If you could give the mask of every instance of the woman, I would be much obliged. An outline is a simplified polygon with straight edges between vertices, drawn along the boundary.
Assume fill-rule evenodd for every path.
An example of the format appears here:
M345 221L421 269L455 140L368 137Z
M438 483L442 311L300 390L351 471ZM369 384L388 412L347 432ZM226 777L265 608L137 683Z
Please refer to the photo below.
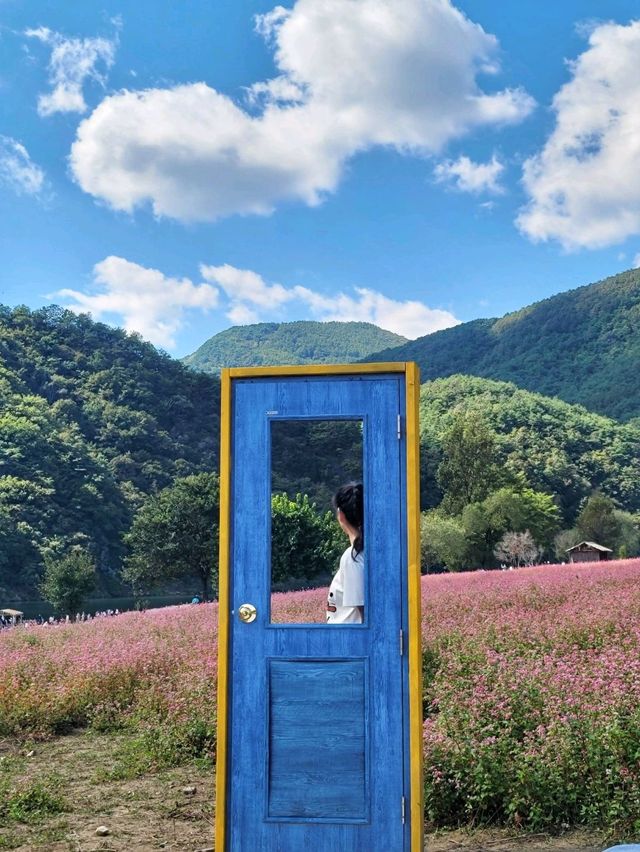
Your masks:
M341 556L339 567L330 586L327 604L327 623L362 623L364 618L364 536L363 487L361 483L349 483L341 487L334 496L333 503L337 520L349 539L350 545Z

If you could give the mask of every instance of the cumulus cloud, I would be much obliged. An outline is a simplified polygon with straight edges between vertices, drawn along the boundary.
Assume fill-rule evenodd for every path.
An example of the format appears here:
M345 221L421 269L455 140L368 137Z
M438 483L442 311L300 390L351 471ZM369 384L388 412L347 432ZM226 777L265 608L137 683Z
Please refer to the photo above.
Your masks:
M487 163L476 163L466 156L462 156L454 161L448 160L438 164L434 169L434 176L438 182L451 182L460 191L478 194L485 192L499 194L504 191L500 179L504 171L504 166L494 154L491 161Z
M41 95L38 100L38 111L41 116L48 116L59 112L66 113L73 112L84 113L87 108L83 92L83 86L87 80L92 80L104 85L106 81L100 68L109 69L113 63L116 49L116 41L98 37L94 38L68 38L45 27L25 30L25 36L36 39L52 48L48 66L49 80L52 90L48 93Z
M32 161L28 152L24 145L11 137L0 135L0 182L18 194L37 195L42 191L45 183L45 176L43 170Z
M431 308L418 300L394 300L379 292L364 288L354 288L355 297L341 293L334 297L327 297L313 292L301 287L295 287L296 295L310 306L314 315L324 321L366 321L411 339L453 326L459 323L455 316L448 311Z
M144 267L118 256L110 256L95 265L93 272L93 292L87 293L71 289L60 290L51 296L63 299L69 308L78 312L88 312L97 320L113 317L119 318L127 331L135 331L155 344L166 349L172 349L176 346L175 335L184 325L186 311L195 309L207 311L217 305L219 295L217 290L206 282L195 286L190 279L168 277L158 270Z
M587 49L570 65L571 78L554 96L555 126L541 151L524 163L523 182L530 199L518 216L517 223L521 231L534 241L558 240L566 249L604 247L621 241L640 230L640 20L624 26L612 22L590 27Z
M301 286L285 287L280 284L269 284L258 274L249 270L243 270L227 264L221 266L201 266L200 271L203 278L214 283L224 290L229 300L228 318L237 325L256 322L265 317L282 319L282 314L278 315L278 308L290 303L292 312L299 318L302 310L305 318L311 317L323 321L361 321L370 322L409 338L414 338L458 324L459 320L450 312L440 309L434 309L417 300L394 300L377 291L365 288L354 288L354 295L339 293L334 296L329 296Z
M233 302L247 302L257 307L266 308L274 308L294 298L294 293L279 284L267 284L261 276L250 270L243 270L227 264L219 266L201 265L200 270L202 276L205 280L213 281L221 287Z
M634 257L632 263L632 268L640 268L640 253L637 253Z
M298 0L290 11L279 7L257 18L256 26L273 50L277 76L249 87L247 109L202 82L170 88L120 92L105 99L80 126L70 156L71 170L82 189L122 211L149 203L156 215L188 220L210 220L234 213L268 214L282 200L297 200L313 206L336 188L349 157L379 144L422 157L439 151L450 140L482 125L500 125L519 121L533 109L533 100L519 88L487 93L478 84L478 74L496 74L498 41L445 0Z

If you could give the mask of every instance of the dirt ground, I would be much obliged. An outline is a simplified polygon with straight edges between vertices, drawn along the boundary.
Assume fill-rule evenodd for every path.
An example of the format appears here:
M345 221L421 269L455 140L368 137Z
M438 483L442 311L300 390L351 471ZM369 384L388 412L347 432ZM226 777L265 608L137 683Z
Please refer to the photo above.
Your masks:
M460 849L466 852L515 852L519 850L535 852L570 852L601 852L615 842L605 842L601 836L582 832L571 832L559 837L553 837L543 834L515 836L505 831L486 830L471 832L447 832L425 835L425 852L455 852Z
M12 778L21 783L44 782L47 789L63 796L69 808L68 812L48 816L29 824L12 821L9 827L0 827L0 850L18 850L22 852L149 852L157 850L181 852L213 852L214 811L213 806L214 783L212 771L192 766L162 771L131 780L104 780L117 764L117 753L124 735L79 732L44 743L26 746L0 740L0 760L12 766ZM600 852L609 845L601 837L573 832L556 839L545 835L515 836L500 831L427 833L424 852L514 852L518 850L556 852ZM102 837L96 836L98 826L108 827L109 835Z
M211 771L191 766L167 770L130 780L103 780L117 764L117 751L123 740L123 735L82 732L26 747L4 742L4 752L0 743L0 756L17 761L16 780L25 781L45 780L48 789L57 790L68 803L69 812L50 816L32 825L11 822L10 827L0 828L0 849L35 850L51 852L111 852L165 850L212 850L214 825L213 806L214 781ZM104 837L95 836L98 826L108 827L109 835Z

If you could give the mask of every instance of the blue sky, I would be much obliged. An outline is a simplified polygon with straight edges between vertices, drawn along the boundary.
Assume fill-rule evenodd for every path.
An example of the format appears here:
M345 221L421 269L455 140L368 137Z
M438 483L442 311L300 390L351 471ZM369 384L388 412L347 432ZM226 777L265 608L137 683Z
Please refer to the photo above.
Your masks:
M301 319L364 319L411 337L481 316L496 316L565 290L640 264L640 25L638 3L628 0L497 3L487 0L299 0L275 7L273 2L148 2L53 3L42 0L0 0L0 303L36 307L56 302L135 331L178 357L192 351L212 334L236 323Z

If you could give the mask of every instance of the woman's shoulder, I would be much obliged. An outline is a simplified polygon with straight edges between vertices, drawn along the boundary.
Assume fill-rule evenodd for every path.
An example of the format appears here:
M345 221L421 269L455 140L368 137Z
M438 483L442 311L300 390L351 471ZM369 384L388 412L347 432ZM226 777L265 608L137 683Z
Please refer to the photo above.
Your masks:
M354 563L359 565L364 563L364 555L362 551L358 552L354 558L353 548L350 544L345 550L341 556L340 563L341 567Z

